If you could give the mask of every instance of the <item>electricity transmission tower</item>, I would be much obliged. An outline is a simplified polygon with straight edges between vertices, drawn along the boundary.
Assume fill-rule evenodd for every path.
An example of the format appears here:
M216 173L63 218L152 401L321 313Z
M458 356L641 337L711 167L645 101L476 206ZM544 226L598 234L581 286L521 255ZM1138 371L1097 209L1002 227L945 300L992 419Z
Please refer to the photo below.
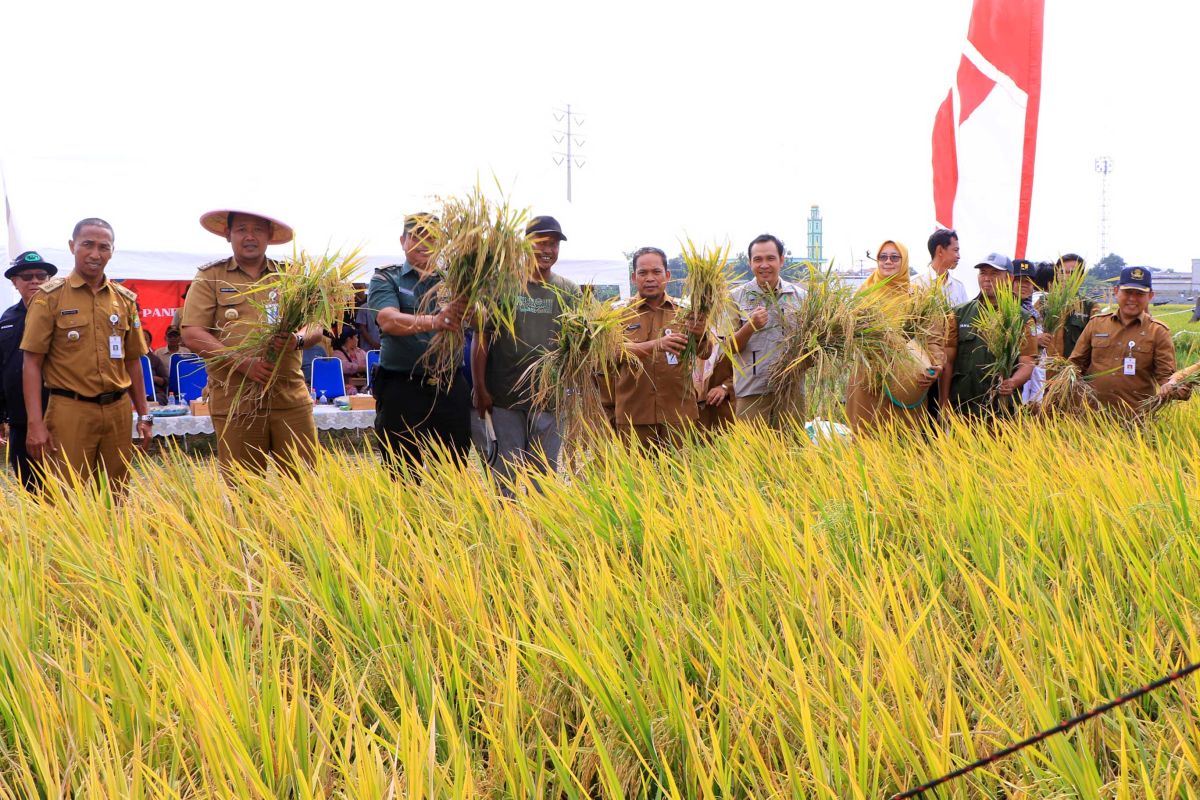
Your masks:
M568 203L572 201L572 168L582 168L587 161L577 152L587 140L577 135L576 130L584 124L585 120L581 115L571 110L571 105L567 104L565 108L558 108L554 110L555 121L566 128L555 131L554 139L557 144L562 145L566 149L554 152L554 159L557 165L566 167L566 195Z
M1108 177L1113 168L1113 161L1111 157L1104 156L1095 159L1095 170L1101 177L1100 213L1099 224L1099 258L1103 258L1108 255L1109 219L1108 184Z

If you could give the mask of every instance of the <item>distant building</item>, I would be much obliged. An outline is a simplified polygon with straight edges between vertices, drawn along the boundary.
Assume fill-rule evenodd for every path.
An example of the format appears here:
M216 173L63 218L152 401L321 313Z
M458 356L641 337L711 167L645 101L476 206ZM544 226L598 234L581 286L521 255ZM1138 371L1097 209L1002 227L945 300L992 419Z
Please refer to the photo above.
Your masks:
M1200 290L1200 259L1193 259L1191 272L1177 272L1173 270L1165 270L1153 267L1145 266L1153 275L1153 286L1156 303L1194 303Z

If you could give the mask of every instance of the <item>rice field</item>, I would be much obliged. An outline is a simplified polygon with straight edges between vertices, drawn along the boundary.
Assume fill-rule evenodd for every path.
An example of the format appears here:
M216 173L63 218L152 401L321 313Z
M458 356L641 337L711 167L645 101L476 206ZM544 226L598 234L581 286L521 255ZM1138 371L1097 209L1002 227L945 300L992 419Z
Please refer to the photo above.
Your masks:
M210 462L179 456L144 463L128 503L116 507L95 492L71 490L53 504L36 504L4 491L0 512L0 796L16 798L883 798L1157 677L1200 653L1200 557L1192 508L1200 497L1200 404L1173 407L1146 430L1127 431L1090 422L1020 420L1001 431L961 427L931 438L891 431L850 445L738 428L709 446L693 445L677 457L604 450L578 474L516 502L502 500L475 469L437 465L420 486L393 482L368 455L331 451L299 482L246 477L228 491ZM1195 677L951 785L940 798L1179 798L1200 796L1200 708Z

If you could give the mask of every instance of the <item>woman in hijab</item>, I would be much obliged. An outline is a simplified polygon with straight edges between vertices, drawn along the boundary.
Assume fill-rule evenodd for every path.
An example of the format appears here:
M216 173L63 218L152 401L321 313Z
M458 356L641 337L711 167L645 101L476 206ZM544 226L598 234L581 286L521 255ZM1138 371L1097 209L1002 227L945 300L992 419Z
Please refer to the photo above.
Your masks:
M892 395L886 388L881 394L874 391L864 369L860 366L852 376L848 388L846 411L851 427L858 432L883 425L892 420L915 427L923 423L927 417L925 397L909 403ZM909 280L909 260L907 247L894 240L887 240L877 250L877 267L859 290L859 295L871 292L871 301L899 307L907 305L912 287ZM930 358L933 372L922 375L918 387L926 391L935 383L942 368L943 353L940 347L931 347Z

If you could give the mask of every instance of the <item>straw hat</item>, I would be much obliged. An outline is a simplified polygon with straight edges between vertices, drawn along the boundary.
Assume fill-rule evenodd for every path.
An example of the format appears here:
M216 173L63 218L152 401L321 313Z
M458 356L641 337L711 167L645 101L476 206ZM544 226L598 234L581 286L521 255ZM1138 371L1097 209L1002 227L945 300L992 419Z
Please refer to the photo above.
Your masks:
M200 219L200 223L204 229L223 238L228 238L228 220L232 214L240 214L257 217L271 223L271 237L268 244L273 245L289 243L293 238L294 233L291 227L280 221L261 213L235 209L219 209L205 213Z

